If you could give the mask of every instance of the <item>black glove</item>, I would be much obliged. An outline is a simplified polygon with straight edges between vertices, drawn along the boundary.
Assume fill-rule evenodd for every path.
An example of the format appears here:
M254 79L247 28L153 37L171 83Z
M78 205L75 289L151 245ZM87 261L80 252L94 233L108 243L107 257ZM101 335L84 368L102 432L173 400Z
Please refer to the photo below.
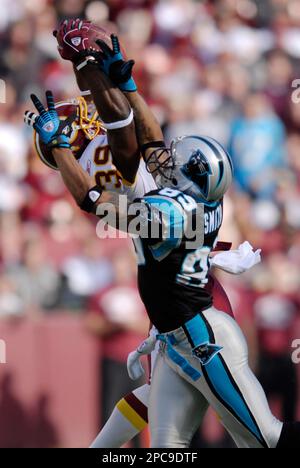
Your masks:
M133 92L137 91L137 87L132 75L133 67L135 63L134 60L125 61L121 50L119 40L116 35L111 34L112 48L111 48L101 39L96 40L96 44L101 48L102 52L98 53L97 61L98 61L101 69L121 91L128 92Z

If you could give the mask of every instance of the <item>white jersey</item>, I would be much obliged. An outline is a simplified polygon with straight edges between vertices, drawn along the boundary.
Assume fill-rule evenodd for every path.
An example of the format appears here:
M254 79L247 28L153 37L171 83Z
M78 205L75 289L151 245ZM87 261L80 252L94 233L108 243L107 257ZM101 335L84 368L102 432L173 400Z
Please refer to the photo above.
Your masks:
M151 174L147 171L145 163L143 159L141 159L135 182L131 184L124 179L114 164L106 135L97 135L91 142L83 153L79 161L81 166L89 175L95 179L95 183L101 187L104 190L117 192L128 196L130 202L138 198L141 198L147 193L153 190L158 189Z

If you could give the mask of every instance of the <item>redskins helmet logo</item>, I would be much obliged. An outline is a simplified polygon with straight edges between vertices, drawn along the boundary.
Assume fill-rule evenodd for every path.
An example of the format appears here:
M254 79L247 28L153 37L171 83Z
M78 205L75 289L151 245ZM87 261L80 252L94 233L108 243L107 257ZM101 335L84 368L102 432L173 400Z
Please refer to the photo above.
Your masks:
M68 126L66 126L63 130L63 134L68 135L71 133L72 129L72 127Z

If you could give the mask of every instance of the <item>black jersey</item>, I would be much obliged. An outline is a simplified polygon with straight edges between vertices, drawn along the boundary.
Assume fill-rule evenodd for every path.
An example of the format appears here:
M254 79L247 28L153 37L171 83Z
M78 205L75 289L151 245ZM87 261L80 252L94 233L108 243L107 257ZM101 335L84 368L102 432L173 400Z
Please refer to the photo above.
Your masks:
M179 191L166 188L146 194L140 202L146 207L148 227L148 235L133 239L138 257L138 282L141 297L144 303L151 321L160 332L167 332L178 328L198 313L212 306L212 295L206 288L210 263L209 256L217 241L217 236L223 220L223 205L222 201L215 203L196 202L193 198ZM155 236L150 234L155 231Z

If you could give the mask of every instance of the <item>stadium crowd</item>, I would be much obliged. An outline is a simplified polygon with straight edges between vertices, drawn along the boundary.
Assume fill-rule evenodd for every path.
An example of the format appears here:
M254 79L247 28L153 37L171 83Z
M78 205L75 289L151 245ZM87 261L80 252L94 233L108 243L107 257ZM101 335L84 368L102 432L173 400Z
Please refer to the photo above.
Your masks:
M67 311L86 317L85 311L97 309L110 322L117 320L119 330L100 324L89 314L84 323L93 332L117 342L116 333L136 333L136 341L146 332L146 318L134 308L129 327L125 315L129 313L129 302L121 311L102 296L117 287L124 264L117 257L131 263L131 250L127 241L97 240L94 222L80 213L67 194L58 173L50 170L39 161L33 148L31 132L23 125L23 111L30 107L28 97L33 91L42 96L45 89L52 89L57 100L75 96L78 92L70 64L60 60L52 32L62 17L86 17L113 30L117 27L128 56L136 59L135 76L139 87L161 122L167 141L180 134L207 134L219 140L231 151L235 166L235 184L226 200L225 221L221 238L236 245L246 239L263 252L263 263L239 278L221 275L235 312L251 344L251 360L268 394L281 396L283 419L295 419L297 406L297 382L296 369L291 360L291 344L295 334L295 325L300 315L300 159L298 153L300 145L300 105L293 81L300 76L300 3L296 0L156 0L0 0L0 77L6 85L6 103L0 103L0 318L13 319ZM127 286L132 292L132 281L127 278ZM116 351L115 360L125 361ZM205 436L208 445L210 437L208 430Z

